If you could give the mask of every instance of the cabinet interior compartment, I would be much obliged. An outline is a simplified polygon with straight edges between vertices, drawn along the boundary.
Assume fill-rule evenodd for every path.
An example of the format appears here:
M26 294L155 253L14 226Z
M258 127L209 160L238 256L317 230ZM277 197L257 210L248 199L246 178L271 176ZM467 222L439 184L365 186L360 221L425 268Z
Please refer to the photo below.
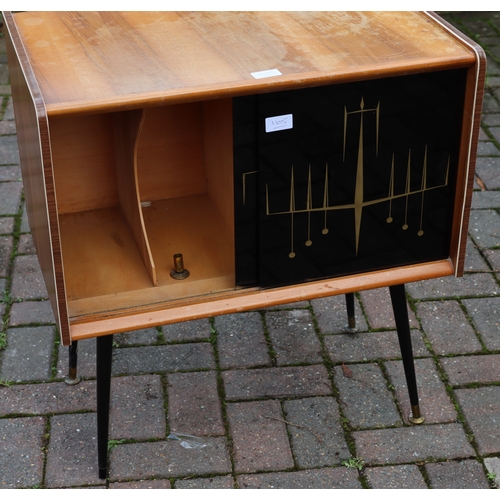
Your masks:
M234 289L234 234L232 106L230 98L89 115L51 117L50 122L51 141L64 270L70 316L71 320L132 308L150 307L174 300ZM173 279L170 274L174 267L174 254L182 254L185 267L190 273L188 278L181 280Z

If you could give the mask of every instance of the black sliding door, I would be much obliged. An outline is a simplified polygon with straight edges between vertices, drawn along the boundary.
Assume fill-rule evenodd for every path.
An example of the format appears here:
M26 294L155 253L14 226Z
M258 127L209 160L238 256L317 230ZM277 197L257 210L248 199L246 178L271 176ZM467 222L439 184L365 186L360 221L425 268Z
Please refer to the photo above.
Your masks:
M234 99L234 132L236 248L237 284L270 287L442 259L449 257L450 235L465 86L465 71L454 70L270 93Z

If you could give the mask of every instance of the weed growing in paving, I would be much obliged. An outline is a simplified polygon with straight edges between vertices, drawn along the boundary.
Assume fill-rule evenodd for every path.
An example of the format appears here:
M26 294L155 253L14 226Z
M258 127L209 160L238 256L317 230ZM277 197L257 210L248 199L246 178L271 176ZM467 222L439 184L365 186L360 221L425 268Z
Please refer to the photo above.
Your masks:
M123 439L121 440L109 440L108 443L108 452L109 452L115 447L120 444L122 444L126 441Z
M354 457L347 460L342 461L342 465L343 465L349 468L354 468L358 470L361 470L364 466L365 465L364 461L360 458L354 458Z

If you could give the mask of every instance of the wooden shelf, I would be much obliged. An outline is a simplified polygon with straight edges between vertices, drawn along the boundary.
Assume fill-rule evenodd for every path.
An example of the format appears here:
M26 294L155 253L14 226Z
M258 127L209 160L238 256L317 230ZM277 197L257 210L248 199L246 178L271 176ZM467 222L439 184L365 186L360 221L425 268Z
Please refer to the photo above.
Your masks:
M62 246L65 257L65 271L70 321L78 320L132 307L137 307L168 302L173 300L234 289L234 253L229 232L220 221L215 207L206 194L153 202L150 207L144 209L144 218L158 277L158 285L153 287L130 232L118 208L110 208L65 215L61 217L61 230ZM173 254L181 252L190 275L186 280L179 281L172 278L169 273L173 268Z

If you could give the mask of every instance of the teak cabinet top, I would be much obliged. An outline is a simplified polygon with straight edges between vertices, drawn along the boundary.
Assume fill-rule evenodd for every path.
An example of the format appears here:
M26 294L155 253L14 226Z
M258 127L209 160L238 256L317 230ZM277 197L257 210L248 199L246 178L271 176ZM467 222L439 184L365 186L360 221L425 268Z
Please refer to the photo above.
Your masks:
M73 340L366 289L462 273L466 241L485 73L485 56L483 50L434 14L405 12L21 12L5 12L6 40L28 220L56 320L64 346ZM272 288L236 287L234 276L235 242L233 164L233 101L285 91L447 71L456 69L461 76L463 115L456 125L458 140L453 181L449 258ZM197 252L187 265L193 272L185 282L172 283L162 253L180 233L188 235L180 245L176 240L168 252ZM172 214L167 235L159 212ZM188 231L180 213L191 225Z
M294 86L350 81L402 74L414 71L463 67L474 63L474 54L460 43L427 14L410 12L302 12L298 13L270 12L87 12L75 13L53 12L26 12L15 14L15 22L44 99L48 115L105 111L113 109L157 105L162 103L277 90ZM252 74L277 69L282 75L257 80Z

